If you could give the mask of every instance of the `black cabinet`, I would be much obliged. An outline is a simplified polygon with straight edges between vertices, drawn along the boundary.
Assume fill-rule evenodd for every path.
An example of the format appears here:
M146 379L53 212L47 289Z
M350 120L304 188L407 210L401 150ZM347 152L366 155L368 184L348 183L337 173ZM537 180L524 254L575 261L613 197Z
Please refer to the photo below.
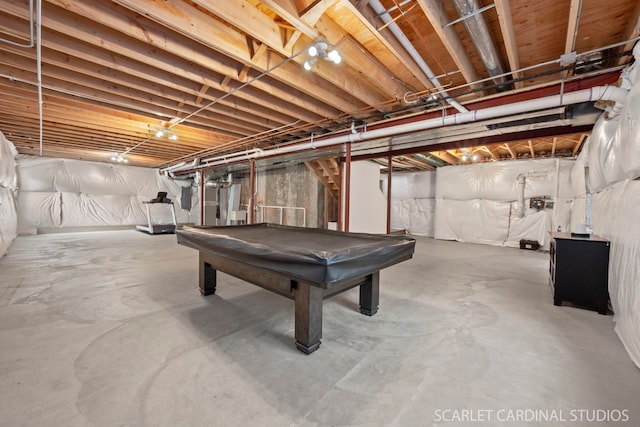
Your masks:
M610 242L595 236L585 237L574 237L569 233L554 233L551 240L550 253L550 281L553 291L554 304L558 306L564 302L568 302L576 306L593 310L601 314L607 314L609 297L608 290L608 271Z

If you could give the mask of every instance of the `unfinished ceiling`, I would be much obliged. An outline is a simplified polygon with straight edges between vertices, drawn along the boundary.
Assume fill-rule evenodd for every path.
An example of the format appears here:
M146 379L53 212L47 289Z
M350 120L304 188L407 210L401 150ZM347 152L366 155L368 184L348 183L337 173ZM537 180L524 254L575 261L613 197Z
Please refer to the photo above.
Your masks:
M115 0L111 1L47 0L0 0L0 129L22 153L108 162L115 154L138 166L163 167L250 149L267 149L377 126L476 109L617 81L619 69L632 59L628 53L636 37L640 3L636 0L494 0L222 0ZM583 107L523 117L511 131L489 132L490 125L454 136L434 133L413 139L424 142L396 149L393 141L385 141L386 154L374 150L361 156L388 165L388 153L393 153L393 169L420 170L472 161L576 155L597 116ZM319 39L340 53L341 63L324 60L322 55L306 70L303 63L313 59L306 50Z

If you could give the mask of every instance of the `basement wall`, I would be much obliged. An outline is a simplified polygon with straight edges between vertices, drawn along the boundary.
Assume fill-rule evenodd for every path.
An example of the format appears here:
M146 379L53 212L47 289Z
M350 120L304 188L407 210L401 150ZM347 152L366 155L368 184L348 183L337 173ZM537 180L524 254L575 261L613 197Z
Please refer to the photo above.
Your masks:
M257 208L255 222L266 222L294 226L303 226L317 228L322 228L324 223L323 213L324 209L324 187L303 162L275 169L256 171L256 194L255 203ZM250 190L248 177L244 178L242 189L241 203L247 204ZM280 215L282 211L282 222Z
M587 222L587 183L591 189L592 208L591 221L593 233L611 241L609 272L609 292L614 313L615 329L634 363L640 368L640 174L640 74L637 70L637 61L635 66L625 72L622 77L623 85L631 88L621 113L612 119L605 119L604 114L597 122L580 155L572 173L576 194L575 205L581 209L574 209L572 222ZM584 181L585 167L588 167L588 181ZM640 51L640 44L635 48Z
M197 192L192 187L191 198L191 210L185 210L180 207L182 186L192 186L190 181L172 181L159 174L157 169L75 160L27 156L18 156L17 161L18 189L18 230L22 233L82 230L121 226L133 226L137 224L147 224L146 207L142 202L152 200L159 191L165 191L174 203L178 223L197 223L199 214ZM170 210L164 204L152 204L151 209L153 224L172 223Z
M501 246L519 247L520 239L538 241L542 247L549 247L549 231L570 230L574 198L571 182L571 173L575 161L564 159L532 159L442 167L435 172L395 173L392 177L392 202L391 223L393 229L404 229L413 234L434 237L444 240L453 240ZM545 207L540 209L529 207L532 197L545 199ZM386 196L386 175L382 184ZM521 209L524 205L524 217Z
M404 230L413 235L434 237L435 199L436 171L426 171L424 172L392 173L391 204L391 230ZM381 180L382 190L385 198L387 197L388 175L384 174Z
M15 159L17 152L14 145L0 131L0 257L4 256L17 234L17 213L15 200L16 192L16 164Z

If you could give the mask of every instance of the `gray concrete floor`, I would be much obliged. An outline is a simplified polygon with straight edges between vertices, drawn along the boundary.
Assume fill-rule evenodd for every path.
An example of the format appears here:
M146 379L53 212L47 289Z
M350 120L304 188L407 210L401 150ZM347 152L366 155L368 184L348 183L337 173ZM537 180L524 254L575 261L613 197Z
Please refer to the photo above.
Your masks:
M633 365L613 331L612 317L570 307L554 307L548 282L548 254L419 238L414 259L382 271L380 311L370 318L357 311L357 288L325 301L323 341L319 350L308 357L297 351L293 341L293 301L221 274L217 295L202 298L197 289L197 252L176 244L174 235L149 236L134 230L25 236L17 238L0 264L0 425L7 426L424 426L603 425L586 419L626 411L627 425L640 426L640 371Z

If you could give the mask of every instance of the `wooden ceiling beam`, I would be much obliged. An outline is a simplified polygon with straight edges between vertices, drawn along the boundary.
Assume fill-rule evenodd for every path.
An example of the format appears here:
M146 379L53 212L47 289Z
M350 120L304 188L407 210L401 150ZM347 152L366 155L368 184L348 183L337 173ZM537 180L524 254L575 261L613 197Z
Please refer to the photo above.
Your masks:
M238 63L196 42L174 34L166 38L167 29L152 21L148 21L125 9L116 9L104 2L81 2L77 0L47 0L57 3L75 13L87 17L118 32L106 31L100 26L88 26L81 17L58 13L59 19L52 21L56 10L49 6L43 22L45 28L57 25L53 29L67 35L73 35L102 49L108 48L136 62L132 64L118 58L117 64L111 59L111 66L122 67L121 61L131 68L142 68L151 63L157 71L147 75L152 79L166 78L167 72L171 74L171 79L189 79L197 83L198 88L205 83L222 90L218 81L206 78L214 71L223 76L235 76L241 67ZM361 106L348 102L342 103L342 98L330 96L331 90L315 86L306 88L311 84L308 79L302 80L299 68L294 64L295 74L290 68L286 71L272 72L269 77L280 77L280 82L269 78L256 80L249 86L233 95L240 97L251 91L260 93L257 98L278 98L268 102L277 106L283 112L290 110L292 115L312 121L322 117L331 117L342 111L351 111ZM211 43L221 46L242 44L242 48L237 46L236 53L245 52L244 64L251 64L245 38L227 29L225 39L220 33L223 28L211 29ZM265 69L274 65L272 55L263 55L259 61ZM286 86L287 78L291 78L292 83L297 83L297 92ZM337 105L339 109L330 108L323 101L328 100ZM72 52L83 52L81 48L71 48ZM43 44L49 40L49 36L43 36ZM65 51L63 42L60 50ZM306 95L306 91L316 99Z
M401 99L409 88L397 79L390 70L376 60L356 41L333 21L325 17L321 17L316 24L319 31L329 43L336 45L342 57L342 63L353 69L358 76L366 75L369 82L371 82L375 91L383 94L380 104L391 99ZM330 81L343 79L343 73L334 73L324 77ZM309 46L302 46L300 42L295 50L302 50ZM312 70L316 70L316 64ZM335 70L335 66L330 68ZM334 83L338 86L338 81ZM318 69L322 70L323 66Z
M105 79L114 79L116 75L121 79L127 80L129 84L139 79L135 86L148 89L156 87L158 92L165 93L170 97L171 91L175 91L177 97L185 97L177 92L183 90L196 96L203 84L219 87L222 92L222 88L219 83L206 79L204 83L199 83L185 79L182 75L168 76L159 69L136 60L122 57L117 58L105 51L88 48L85 43L63 36L57 32L53 32L45 28L43 32L43 51L46 55L45 62L50 61L63 67L72 68L76 66L75 71L91 74L99 78L103 74ZM252 114L258 114L268 119L284 124L293 121L297 114L303 116L302 110L288 112L286 106L281 110L290 114L289 116L268 109L261 104L269 101L270 96L260 93L252 94L251 90L242 92L240 99L233 96L218 103L230 111L234 108L240 109ZM34 56L34 52L22 49L21 54ZM0 26L8 22L0 16ZM309 120L317 120L318 115L309 116ZM153 84L167 86L164 88L159 88ZM162 60L155 65L161 66L164 61ZM212 100L217 98L211 96L205 97ZM145 56L141 51L137 56ZM14 48L6 47L10 51ZM200 76L196 80L203 80ZM183 74L189 74L186 70ZM199 72L205 73L203 69Z
M229 0L213 2L209 0L190 0L195 4L226 22L232 23L236 27L256 40L267 45L268 47L286 57L290 56L292 53L285 50L279 26L270 18L265 14L244 0ZM178 13L189 13L189 17L194 16L193 8L179 4L184 2L175 2L171 0L164 0L170 7L175 8ZM119 3L134 9L138 7L133 4L141 0L118 0ZM174 15L176 14L169 11L159 18L162 22L166 20L165 15L169 14ZM202 35L203 42L207 42L207 35ZM196 15L194 19L200 19Z
M497 160L501 160L501 155L499 151L499 148L503 148L501 144L486 144L485 147L487 148L491 155L493 159Z
M255 68L262 72L270 69L270 76L311 95L319 101L330 104L345 112L356 111L364 106L357 101L370 106L380 104L385 100L368 90L364 89L362 83L352 75L314 66L314 74L340 88L354 99L349 102L344 95L340 95L320 78L310 79L308 73L303 73L301 65L304 59L297 56L293 62L285 62L286 59L295 56L298 52L283 52L282 47L273 50L280 55L262 55L256 62L252 61L246 43L235 45L233 38L241 35L225 24L220 24L227 29L222 33L210 30L212 18L180 0L164 0L165 8L154 7L154 0L114 0L114 1L198 42L213 49L226 48L224 53L248 66ZM214 7L208 2L202 2L201 7L224 20L233 18L229 23L234 27L244 29L247 25L247 19L240 14L228 15L230 14L217 15L218 4ZM255 8L242 0L240 10ZM241 0L234 0L230 3L235 3ZM336 78L336 74L340 74L340 78ZM276 24L272 21L273 26L277 28ZM277 69L275 64L281 64Z
M515 72L521 68L520 64L517 41L516 40L514 25L512 17L510 4L509 0L494 0L499 21L501 31L510 68L512 72L512 77L516 79L523 77L523 72ZM524 87L524 82L520 81L514 84L516 88L520 88Z
M409 161L424 168L424 170L433 170L436 168L433 164L418 157L414 154L410 154L408 158Z
M629 17L628 23L623 36L623 40L630 40L640 36L640 2L637 2L635 7L632 13ZM623 52L631 50L636 42L633 41L626 44L620 48L620 52ZM617 65L621 65L629 61L629 57L620 57L617 61Z
M376 16L374 11L368 6L368 2L357 0L340 0L340 5L344 8L350 10L380 43L396 58L398 66L404 66L424 87L415 89L418 91L434 88L434 85L411 57L406 50L400 43L388 30L380 31L378 29L382 21Z
M516 159L517 157L517 156L514 152L511 147L508 143L504 143L502 146L508 151L511 156L512 159Z
M446 26L449 20L442 3L440 0L418 0L418 3L431 23L434 30L445 46L449 54L468 83L479 80L479 76L466 53L466 51L453 27L451 26Z
M575 40L576 40L581 10L582 0L571 0L571 2L567 26L567 30L565 42L564 53L565 55L569 54L575 50ZM564 70L562 73L563 78L570 76L573 72L570 70Z
M575 144L572 150L573 157L574 156L576 156L582 146L582 145L584 141L588 135L583 133Z
M95 78L50 66L44 66L42 75L45 88L53 87L60 91L75 95L80 98L84 98L87 103L98 103L113 108L125 108L155 120L159 116L169 117L181 114L187 115L197 110L197 106L180 106L178 102L171 105L163 98L152 94L148 94L130 87L114 85L104 85L104 81ZM226 111L207 111L202 114L193 117L192 122L204 126L209 126L220 130L225 129L230 132L241 135L259 132L269 129L269 122L263 119L254 118L244 119L229 109L230 117L234 118L233 125L227 120L221 120L220 114L226 115ZM0 52L0 74L10 75L21 80L31 82L32 87L36 87L37 77L35 73L2 64L11 61L15 66L19 57L15 56L8 58Z
M52 115L57 118L63 123L74 123L88 130L95 129L118 133L125 131L140 133L145 137L151 135L152 126L162 124L160 120L150 121L144 117L129 113L114 110L101 106L87 104L61 93L45 91L43 95L43 112L46 120L51 120ZM14 83L11 92L11 96L7 95L3 98L3 102L0 106L0 111L6 110L10 113L19 111L26 116L30 114L36 117L38 112L36 92L35 88L25 85L23 90L17 89L18 83ZM206 131L201 129L191 131L203 136L204 140L224 142L228 142L231 136L218 132ZM180 124L176 129L182 132L189 128ZM0 90L7 93L4 86L0 80ZM16 97L20 93L25 94L21 97Z
M458 163L459 159L452 155L446 151L430 151L429 154L440 159L441 160L451 165L454 165Z

